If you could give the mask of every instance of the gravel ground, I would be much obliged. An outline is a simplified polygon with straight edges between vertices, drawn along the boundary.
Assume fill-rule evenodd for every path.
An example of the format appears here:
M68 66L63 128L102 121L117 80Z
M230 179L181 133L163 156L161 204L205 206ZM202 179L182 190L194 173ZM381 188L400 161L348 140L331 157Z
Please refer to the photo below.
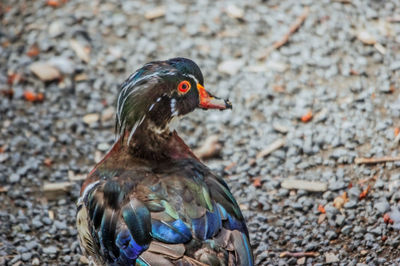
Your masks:
M400 6L398 0L378 1L346 0L338 1L277 1L165 1L165 7L160 7L160 1L83 1L73 0L19 1L3 0L0 6L0 202L0 265L73 265L82 264L75 226L75 205L82 180L114 141L114 105L120 83L132 72L147 61L182 56L195 60L203 70L207 88L220 96L230 98L234 107L231 112L197 111L182 120L178 130L192 148L199 148L208 136L216 136L223 146L218 157L206 160L206 164L226 179L247 218L257 265L291 265L296 264L387 265L400 264L400 222L395 212L400 200L400 161L374 164L355 164L355 158L393 156L399 155L400 99ZM276 49L267 49L283 38L302 13L305 21L283 46ZM47 183L60 183L65 192L49 193ZM303 184L302 189L290 188L285 181L295 179L295 187ZM269 155L266 150L272 143L279 144ZM307 256L285 253L307 252ZM301 181L319 181L311 185Z

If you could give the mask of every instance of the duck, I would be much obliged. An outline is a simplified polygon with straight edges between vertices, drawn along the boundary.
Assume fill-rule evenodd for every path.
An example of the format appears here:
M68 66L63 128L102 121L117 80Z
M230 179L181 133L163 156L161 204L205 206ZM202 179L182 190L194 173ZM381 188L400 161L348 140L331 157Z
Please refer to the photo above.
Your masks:
M192 60L185 58L173 58L168 60L149 62L129 76L121 85L117 100L116 113L116 141L104 157L87 176L82 185L77 205L76 223L81 250L92 265L137 265L141 266L200 265L233 265L250 266L255 265L246 222L238 204L223 178L215 174L204 164L200 161L172 127L173 121L199 108L205 110L209 109L224 110L233 108L231 102L213 95L205 89L203 75L198 65Z

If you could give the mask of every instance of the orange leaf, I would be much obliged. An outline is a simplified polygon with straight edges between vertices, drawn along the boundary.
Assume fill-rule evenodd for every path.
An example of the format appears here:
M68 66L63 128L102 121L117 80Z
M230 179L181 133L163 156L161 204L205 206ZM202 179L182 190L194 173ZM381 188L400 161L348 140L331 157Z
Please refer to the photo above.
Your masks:
M39 93L35 94L34 92L29 91L25 91L24 94L25 101L26 100L30 102L40 102L44 100L44 95L43 93Z
M400 132L400 128L396 127L394 130L394 135L397 136L398 136L398 135Z
M2 48L4 48L8 47L10 44L11 43L7 40L5 40L5 41L0 44L4 47Z
M353 75L358 76L360 74L359 71L358 71L354 69L350 69L350 74Z
M318 211L324 214L326 213L326 211L323 205L319 204L318 207Z
M385 213L387 214L384 214L383 218L385 223L388 224L390 223L391 224L395 223L394 222L390 217L389 213Z
M36 95L36 99L35 100L40 102L44 100L44 96L43 93L39 93Z
M285 88L283 86L279 85L274 85L273 88L274 91L281 93L285 92Z
M54 7L58 7L60 4L61 3L57 0L47 0L47 5Z
M37 45L32 45L28 51L27 50L27 55L30 57L34 57L38 55L40 52L40 51Z
M50 158L46 158L46 160L45 158L43 162L45 166L50 167L52 164L52 160Z
M366 197L371 187L371 185L368 185L366 189L360 193L359 198L360 199L362 199Z
M255 177L257 178L254 178L253 182L253 186L257 188L260 188L261 186L261 179L259 177Z
M225 167L224 171L228 172L229 171L234 167L237 165L235 164L237 163L233 162L232 163Z
M305 123L310 121L313 117L313 115L312 111L308 111L306 114L301 117L301 121Z
M36 94L30 91L25 91L24 94L24 96L27 101L34 102L36 99Z
M21 74L15 73L10 73L12 74L8 74L8 78L7 83L10 85L14 84L19 82L22 78Z

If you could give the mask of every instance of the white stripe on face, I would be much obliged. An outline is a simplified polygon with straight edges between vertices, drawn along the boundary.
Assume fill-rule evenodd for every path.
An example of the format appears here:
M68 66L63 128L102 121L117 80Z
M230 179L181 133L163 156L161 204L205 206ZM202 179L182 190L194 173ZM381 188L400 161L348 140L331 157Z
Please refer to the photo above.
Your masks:
M191 74L183 74L183 76L192 78L196 83L196 85L199 84L199 83L195 76Z

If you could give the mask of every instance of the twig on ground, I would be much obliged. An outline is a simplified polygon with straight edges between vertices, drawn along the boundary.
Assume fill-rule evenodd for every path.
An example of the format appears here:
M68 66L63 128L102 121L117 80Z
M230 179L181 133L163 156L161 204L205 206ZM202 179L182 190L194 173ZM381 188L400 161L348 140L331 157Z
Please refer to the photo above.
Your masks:
M388 22L397 23L395 22L400 22L400 15L394 15L396 16L388 17L387 20Z
M375 49L383 55L387 52L386 51L385 47L383 47L380 43L376 43L374 46Z
M297 258L302 257L316 257L320 255L318 252L291 252L285 251L287 252L282 252L279 257L281 258L286 257L293 257Z
M256 156L257 158L261 158L266 156L275 151L279 149L285 145L285 140L283 139L278 139L276 140L258 153Z
M46 199L50 200L54 200L58 198L66 195L70 190L74 183L70 182L60 182L56 183L44 183L42 190L44 194Z
M358 164L375 164L380 163L391 162L400 161L400 156L390 157L392 156L384 156L386 157L376 158L355 158L355 163Z
M219 142L219 137L216 135L210 135L204 142L201 147L198 148L194 150L194 152L197 157L201 159L207 159L218 156L222 148L222 146Z
M309 8L305 7L303 12L302 13L290 27L288 32L279 40L275 42L272 46L268 47L264 52L262 52L258 58L260 60L266 59L271 52L276 49L278 49L284 45L289 41L290 36L294 34L300 27L303 23L307 17L309 13Z

